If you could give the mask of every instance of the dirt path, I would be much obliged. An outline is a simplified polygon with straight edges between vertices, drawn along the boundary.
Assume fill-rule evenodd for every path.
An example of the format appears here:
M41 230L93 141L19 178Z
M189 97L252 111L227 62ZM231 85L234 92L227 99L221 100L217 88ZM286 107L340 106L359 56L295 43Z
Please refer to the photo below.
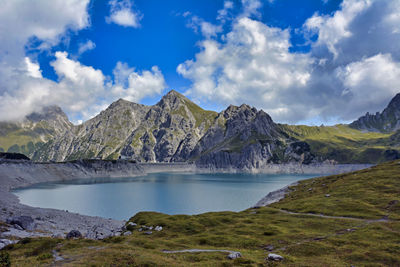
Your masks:
M338 219L345 219L349 220L360 221L369 223L380 222L387 222L392 221L386 217L388 216L383 217L385 218L377 219L366 219L354 217L337 216L333 216L321 214L310 213L306 213L294 212L282 209L276 209L279 211L283 213L294 215L309 216L319 217L323 218Z

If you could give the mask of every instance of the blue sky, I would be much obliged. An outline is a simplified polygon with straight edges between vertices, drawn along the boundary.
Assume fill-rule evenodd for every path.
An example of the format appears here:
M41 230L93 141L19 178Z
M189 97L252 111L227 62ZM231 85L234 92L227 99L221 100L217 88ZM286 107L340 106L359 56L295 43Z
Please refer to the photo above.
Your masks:
M399 40L400 0L344 0L312 0L302 1L280 0L162 0L94 0L44 1L30 3L8 3L0 12L0 23L6 26L0 30L0 38L7 39L0 47L0 77L5 82L0 87L0 98L4 111L15 104L21 107L18 112L4 112L0 119L18 119L46 105L59 104L75 123L88 119L120 97L145 104L155 104L168 90L175 89L205 108L220 111L228 105L246 103L266 111L275 121L288 123L327 124L351 121L366 112L380 111L400 88L395 88L399 81L400 65Z

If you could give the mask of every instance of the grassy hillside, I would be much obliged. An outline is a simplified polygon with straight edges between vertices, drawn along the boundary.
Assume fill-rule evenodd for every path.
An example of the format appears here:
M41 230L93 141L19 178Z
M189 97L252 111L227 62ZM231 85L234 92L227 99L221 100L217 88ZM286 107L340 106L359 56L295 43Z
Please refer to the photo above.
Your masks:
M12 123L0 122L0 152L7 152L22 153L28 156L31 156L33 152L39 148L54 134L54 130L49 127L46 122L43 121L35 124L31 123L21 124Z
M331 126L315 126L293 125L282 125L285 132L292 137L306 142L310 145L311 151L313 154L324 159L333 159L340 163L379 163L399 158L400 142L400 133L396 132L387 134L372 132L364 132L351 128L347 125L340 125Z
M183 266L231 266L235 265L260 266L400 266L400 161L395 161L364 170L352 173L306 180L291 188L288 197L268 207L247 210L240 212L215 212L192 216L180 215L171 216L152 212L140 212L129 220L140 225L161 225L165 228L160 232L153 231L153 235L147 235L132 228L133 234L129 236L109 238L105 241L49 239L51 238L26 239L18 244L7 247L5 251L10 254L12 263L19 266L27 266L51 264L53 260L52 251L54 250L65 259L56 265L75 266L85 265L98 266L152 266L156 265ZM231 260L227 259L227 254L222 252L165 254L163 250L193 249L224 249L242 252L242 258ZM273 262L266 260L269 250L284 257L283 262ZM338 217L322 217L318 214L330 215ZM298 214L288 213L283 210L289 210Z

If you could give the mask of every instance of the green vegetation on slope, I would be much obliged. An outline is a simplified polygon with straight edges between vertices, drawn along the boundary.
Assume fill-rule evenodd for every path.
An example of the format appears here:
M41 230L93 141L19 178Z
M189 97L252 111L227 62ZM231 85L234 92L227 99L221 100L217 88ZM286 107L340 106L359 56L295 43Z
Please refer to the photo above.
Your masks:
M164 229L160 232L153 231L153 235L147 235L132 226L133 235L110 238L102 241L86 240L69 240L45 238L23 240L19 244L8 246L6 250L13 264L20 266L33 266L53 263L52 251L54 250L65 259L56 265L75 266L87 265L96 266L110 266L117 264L123 266L231 266L235 265L258 266L400 266L400 161L395 161L364 170L352 173L306 180L293 187L286 198L270 206L257 209L249 209L242 212L215 212L192 216L182 215L168 215L151 212L140 212L129 220L138 224L150 226L161 225ZM222 252L166 254L162 250L193 249L223 249L241 252L243 257L233 260L226 259L227 254ZM267 248L284 257L283 262L273 262L266 260L268 253ZM321 217L316 214L332 215L337 217ZM285 212L280 209L302 213L294 214ZM377 220L384 217L388 220Z
M394 161L367 169L347 174L337 175L300 181L298 185L290 188L291 192L286 198L270 206L296 212L322 214L336 216L343 216L370 219L379 219L385 217L394 220L400 220L400 161Z
M399 132L389 134L370 132L365 133L355 129L351 128L347 125L340 124L333 126L318 126L290 125L281 125L283 129L289 136L306 142L310 145L311 151L314 155L323 159L330 159L335 160L340 163L379 163L399 158L400 142Z
M187 108L193 115L195 118L196 122L195 127L199 127L204 123L206 124L204 126L206 130L210 127L216 117L217 117L218 113L214 111L205 110L200 107L181 94L173 90L171 91L173 91L175 95L177 95ZM182 106L181 108L177 110L172 112L171 114L177 114L187 118L187 116L186 112Z
M21 153L29 157L42 146L43 146L44 142L50 139L55 133L54 129L45 121L34 123L28 121L23 123L16 123L0 122L0 151L7 152L17 153Z

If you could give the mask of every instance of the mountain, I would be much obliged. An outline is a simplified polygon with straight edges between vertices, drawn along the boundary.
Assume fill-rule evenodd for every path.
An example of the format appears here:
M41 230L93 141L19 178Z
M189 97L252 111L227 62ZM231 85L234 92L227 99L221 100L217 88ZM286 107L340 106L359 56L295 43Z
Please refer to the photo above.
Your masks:
M363 131L376 132L381 132L386 133L396 131L400 129L400 92L391 100L389 104L382 112L383 113L378 112L375 114L370 114L367 112L366 114L350 124L350 127L356 129Z
M310 163L314 158L310 152L307 144L288 136L281 127L273 122L269 115L247 105L237 106L230 106L224 111L220 113L204 110L182 95L172 90L153 106L140 105L121 99L111 104L108 108L92 119L78 126L74 126L67 131L49 141L34 153L33 159L40 161L63 161L86 158L116 159L120 157L141 162L183 162L190 161L205 167L252 169L271 163L293 162Z
M93 118L77 126L73 125L59 107L49 107L30 115L22 122L15 123L5 122L0 123L0 151L21 152L37 161L64 161L87 158L116 159L120 158L133 160L139 162L194 162L198 165L209 168L228 168L251 169L264 167L270 163L294 163L307 164L325 161L343 163L375 163L400 158L400 131L396 131L400 123L400 95L396 95L383 112L363 117L349 125L322 126L288 125L275 123L267 113L244 104L240 106L230 106L220 113L204 110L184 96L172 90L154 105L148 106L134 103L121 99L113 103L106 109Z
M289 137L280 126L274 123L269 115L264 112L243 104L239 107L232 105L218 115L214 123L200 140L191 154L191 159L196 161L197 165L216 168L230 168L249 169L262 167L269 163L278 163L295 162L308 164L312 162L314 157L310 152L309 146L305 143Z
M48 106L37 112L31 114L21 121L17 122L0 122L0 152L9 152L22 153L28 156L33 156L34 152L38 149L45 143L55 137L58 136L71 129L73 125L68 119L65 113L58 106Z
M153 106L147 106L133 103L121 99L111 104L108 108L92 119L78 126L74 126L68 131L50 141L35 153L33 159L41 161L51 160L60 161L96 157L104 159L116 159L120 156L142 162L163 162L184 161L188 158L189 154L198 141L202 137L217 115L216 112L204 110L179 93L172 90Z

